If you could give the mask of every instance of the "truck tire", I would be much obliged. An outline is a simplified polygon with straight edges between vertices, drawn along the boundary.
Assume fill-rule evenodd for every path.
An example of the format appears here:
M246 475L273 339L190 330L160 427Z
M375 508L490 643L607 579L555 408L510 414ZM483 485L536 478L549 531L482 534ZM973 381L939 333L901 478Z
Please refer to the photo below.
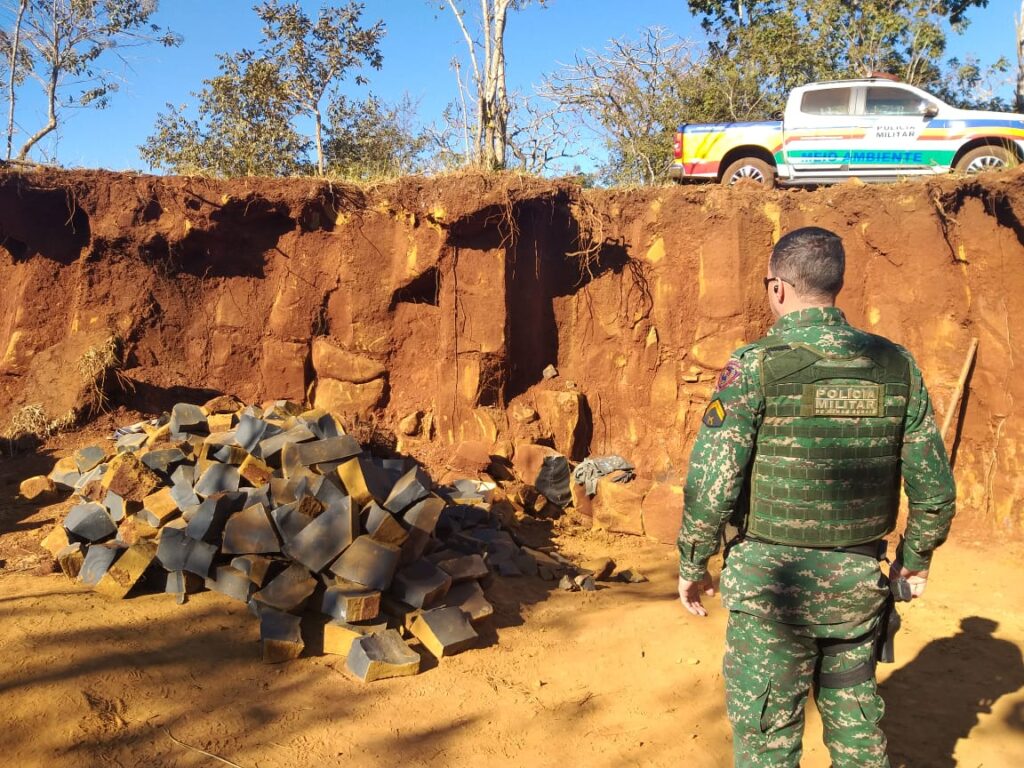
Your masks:
M721 185L731 186L741 181L750 181L771 188L775 186L776 169L773 165L759 158L753 157L747 157L736 160L727 167L721 178Z
M1005 147L994 145L986 145L971 150L964 154L957 162L954 168L957 172L967 174L974 174L984 171L1005 168L1016 164L1017 159L1013 152Z

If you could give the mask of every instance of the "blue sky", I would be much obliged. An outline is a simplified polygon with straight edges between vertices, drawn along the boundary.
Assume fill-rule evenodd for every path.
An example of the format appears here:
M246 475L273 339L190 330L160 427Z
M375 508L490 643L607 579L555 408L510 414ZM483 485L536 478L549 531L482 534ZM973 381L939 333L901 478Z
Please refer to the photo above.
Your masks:
M124 80L109 109L69 111L58 139L47 144L47 154L67 166L147 170L136 150L151 132L156 117L166 103L195 103L190 93L200 89L202 80L217 73L215 53L256 46L260 37L260 24L251 10L252 0L162 0L156 21L184 35L184 44L175 50L152 47L127 50L128 67L117 70ZM685 0L552 0L547 7L533 6L511 15L506 37L509 86L525 90L583 48L600 48L612 37L631 35L648 26L663 25L682 37L701 38L700 24L687 13ZM455 77L449 64L454 56L465 55L465 45L450 12L439 10L438 0L365 0L367 19L384 19L388 32L382 43L384 69L369 73L371 92L388 101L397 101L406 91L419 103L421 119L432 120L456 94ZM949 55L977 54L984 62L1004 56L1015 62L1014 15L1021 6L1016 0L991 0L987 8L970 13L971 24L965 36L950 36ZM28 132L45 122L45 110L27 94L19 108L19 122ZM320 0L304 0L304 4L314 13ZM355 95L364 91L349 86Z

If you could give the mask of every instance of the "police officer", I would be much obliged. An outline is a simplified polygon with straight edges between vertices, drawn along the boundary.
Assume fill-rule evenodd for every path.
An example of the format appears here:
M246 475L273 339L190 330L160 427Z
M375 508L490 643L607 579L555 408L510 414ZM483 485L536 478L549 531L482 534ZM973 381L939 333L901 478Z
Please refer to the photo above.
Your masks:
M700 596L715 594L706 568L730 519L740 530L729 544L720 587L729 612L724 669L728 715L733 728L735 766L796 767L800 764L804 705L813 686L834 768L874 768L888 766L885 737L878 725L884 710L874 676L876 634L887 609L888 585L879 565L885 546L882 538L895 529L901 474L909 505L901 571L915 598L923 594L933 551L945 541L955 509L955 485L921 374L910 353L888 340L851 327L834 303L844 279L845 255L840 237L829 231L812 226L788 233L774 247L764 285L776 321L768 336L736 351L721 373L692 453L685 491L685 515L678 541L680 556L679 598L690 614L707 616Z

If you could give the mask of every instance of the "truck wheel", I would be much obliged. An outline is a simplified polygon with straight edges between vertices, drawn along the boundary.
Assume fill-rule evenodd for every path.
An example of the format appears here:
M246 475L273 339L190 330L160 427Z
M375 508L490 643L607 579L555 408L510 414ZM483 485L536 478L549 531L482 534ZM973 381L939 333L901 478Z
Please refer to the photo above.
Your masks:
M1008 167L1016 163L1016 157L1011 151L1004 147L996 145L986 145L972 150L964 154L956 163L955 170L960 173L973 174L988 170L993 170Z
M721 183L726 186L731 186L741 181L750 181L770 188L775 186L776 171L774 166L761 159L752 157L738 159L727 167L721 178Z

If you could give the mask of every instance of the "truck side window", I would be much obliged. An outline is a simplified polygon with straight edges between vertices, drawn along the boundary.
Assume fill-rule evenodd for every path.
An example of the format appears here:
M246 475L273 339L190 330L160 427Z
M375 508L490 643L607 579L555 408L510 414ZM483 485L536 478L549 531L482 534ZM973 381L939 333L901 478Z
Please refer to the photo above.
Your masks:
M819 115L850 115L849 105L851 89L843 86L843 88L833 88L810 90L804 93L801 102L801 111L806 114Z
M901 88L880 86L882 87L868 87L866 96L864 111L864 115L921 115L922 96Z

